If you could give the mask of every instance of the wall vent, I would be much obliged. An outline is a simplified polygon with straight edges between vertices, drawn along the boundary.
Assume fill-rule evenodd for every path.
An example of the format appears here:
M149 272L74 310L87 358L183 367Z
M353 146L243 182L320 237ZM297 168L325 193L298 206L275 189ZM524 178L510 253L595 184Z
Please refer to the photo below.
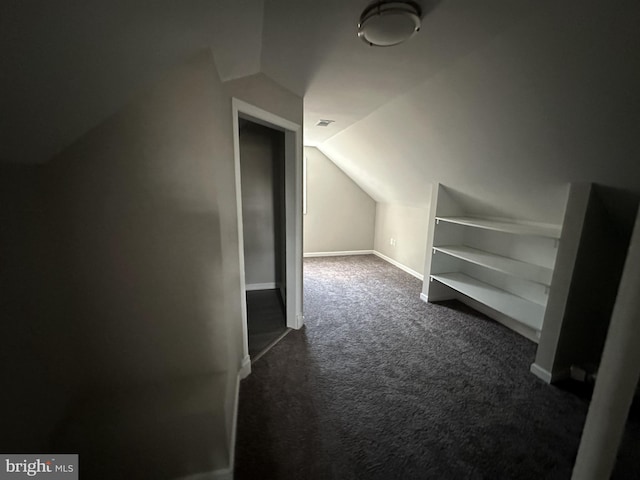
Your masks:
M332 123L334 123L334 120L322 119L317 122L316 126L322 127L326 127L330 125Z

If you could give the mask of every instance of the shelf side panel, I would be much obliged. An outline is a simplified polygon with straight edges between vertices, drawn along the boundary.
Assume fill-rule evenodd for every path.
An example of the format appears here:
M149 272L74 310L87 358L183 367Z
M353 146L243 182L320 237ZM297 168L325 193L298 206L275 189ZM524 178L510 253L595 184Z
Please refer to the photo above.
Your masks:
M454 298L449 290L443 290L442 286L434 285L428 280L433 268L432 262L433 258L433 248L435 240L442 241L440 237L444 234L437 228L435 218L439 215L458 215L462 213L461 207L450 194L445 186L439 183L434 183L432 186L427 237L427 241L425 259L424 278L422 290L422 294L429 298L440 298L449 294L449 298ZM451 231L448 235L455 235L450 239L457 242L461 238L462 232ZM436 291L430 291L433 287Z
M553 374L555 356L566 308L570 285L573 274L587 209L588 203L592 188L590 184L576 183L571 186L564 217L562 238L559 243L558 251L544 321L544 326L539 343L535 363L541 368Z

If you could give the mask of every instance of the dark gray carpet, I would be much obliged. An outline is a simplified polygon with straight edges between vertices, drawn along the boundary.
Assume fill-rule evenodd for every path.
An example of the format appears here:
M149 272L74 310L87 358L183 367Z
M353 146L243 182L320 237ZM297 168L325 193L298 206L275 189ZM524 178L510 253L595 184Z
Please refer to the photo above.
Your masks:
M286 319L284 306L279 291L275 289L266 290L248 291L246 295L247 309L248 339L249 353L252 360L258 356L276 339L282 335L286 330Z
M426 304L419 299L421 282L374 256L304 259L305 329L291 332L253 367L253 373L241 383L235 479L569 479L588 405L587 401L572 393L545 384L528 372L535 355L535 345L512 331L455 302L439 305Z

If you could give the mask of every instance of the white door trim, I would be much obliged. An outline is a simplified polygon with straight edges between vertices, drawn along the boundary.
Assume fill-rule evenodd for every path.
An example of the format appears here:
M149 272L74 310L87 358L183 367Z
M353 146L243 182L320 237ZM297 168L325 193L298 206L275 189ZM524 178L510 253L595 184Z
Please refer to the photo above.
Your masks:
M249 365L246 299L246 291L242 205L239 135L239 116L285 133L285 205L286 237L286 301L287 327L297 329L303 327L302 302L302 127L297 124L234 97L232 101L232 111L236 192L241 290L241 302L244 368Z

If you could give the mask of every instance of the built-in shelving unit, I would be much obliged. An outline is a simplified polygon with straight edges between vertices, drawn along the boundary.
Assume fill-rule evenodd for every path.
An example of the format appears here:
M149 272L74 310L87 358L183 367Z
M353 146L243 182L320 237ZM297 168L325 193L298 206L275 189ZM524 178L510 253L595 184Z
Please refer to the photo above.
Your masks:
M562 230L561 225L497 218L482 217L465 210L455 199L451 191L439 184L435 193L432 216L432 231L429 237L430 256L424 291L428 301L458 299L476 308L531 339L537 341L543 328L547 302L552 280L558 246Z
M633 219L621 211L636 211L640 202L640 197L624 196L607 187L583 183L567 184L565 204L555 189L517 199L514 191L503 193L476 184L464 191L437 184L433 187L425 263L425 277L421 298L429 303L457 299L539 344L531 372L546 382L552 383L568 376L572 366L598 365L617 294L616 289L621 277L625 255L631 236ZM534 203L548 193L554 200L553 210ZM539 223L525 217L529 214L537 219L546 218L557 223ZM612 205L619 203L618 214L612 214Z

